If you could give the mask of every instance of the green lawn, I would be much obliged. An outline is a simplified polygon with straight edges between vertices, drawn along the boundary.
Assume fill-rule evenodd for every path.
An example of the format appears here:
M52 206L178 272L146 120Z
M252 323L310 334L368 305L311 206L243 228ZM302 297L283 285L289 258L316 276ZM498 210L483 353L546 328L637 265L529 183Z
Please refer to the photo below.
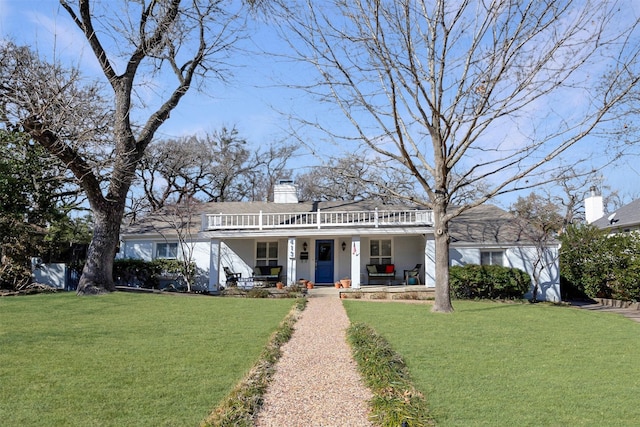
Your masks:
M61 294L0 298L0 424L10 426L196 426L247 372L257 359L271 334L293 306L294 300L248 299L146 295L118 293L97 297L80 297L67 293Z
M454 301L455 314L431 314L431 306L396 303L383 304L360 301L344 301L350 320L368 323L387 339L396 351L403 355L417 388L425 393L429 407L439 426L607 426L636 426L640 419L640 324L616 315L541 304L531 305Z

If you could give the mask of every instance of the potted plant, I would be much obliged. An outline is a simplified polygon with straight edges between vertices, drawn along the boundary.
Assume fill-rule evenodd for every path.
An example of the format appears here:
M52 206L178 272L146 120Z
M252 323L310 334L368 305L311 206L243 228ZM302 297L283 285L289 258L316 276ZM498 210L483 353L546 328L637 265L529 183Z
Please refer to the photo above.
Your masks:
M346 278L340 279L340 283L343 288L350 288L351 286L351 279L348 278L348 277L344 277Z
M277 282L276 284L276 288L279 289L283 289L284 285L282 282Z
M307 289L313 289L314 287L314 283L310 281L307 281L306 284Z

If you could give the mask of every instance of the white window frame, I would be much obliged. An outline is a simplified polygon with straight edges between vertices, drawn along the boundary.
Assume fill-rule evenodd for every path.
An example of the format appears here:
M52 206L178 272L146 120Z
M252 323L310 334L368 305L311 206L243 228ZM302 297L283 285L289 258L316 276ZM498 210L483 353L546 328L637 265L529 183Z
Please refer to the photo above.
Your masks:
M156 243L155 252L155 259L177 259L179 251L178 250L178 242L162 242L160 243Z
M484 249L480 251L480 265L495 265L504 266L505 256L505 249ZM489 263L486 262L487 255ZM499 260L493 258L498 258L499 256Z
M255 254L256 266L262 266L260 265L271 266L277 266L279 253L278 248L278 241L257 241L256 244ZM258 249L260 245L265 245L265 257L259 257ZM269 255L271 251L275 246L275 257Z
M393 264L393 239L370 239L369 244L369 264L379 264L377 265ZM382 242L388 242L389 254L380 253L376 255L373 254L373 245L376 241L380 252L383 252L383 248L387 246Z

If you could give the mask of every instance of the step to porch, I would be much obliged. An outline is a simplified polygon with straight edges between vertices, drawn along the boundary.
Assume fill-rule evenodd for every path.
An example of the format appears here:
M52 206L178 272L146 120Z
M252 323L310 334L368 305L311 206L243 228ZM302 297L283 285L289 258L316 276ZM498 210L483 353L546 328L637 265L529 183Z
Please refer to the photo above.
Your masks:
M338 289L338 294L341 299L385 300L415 300L422 301L435 299L435 289L417 285L419 286L363 286L359 289Z

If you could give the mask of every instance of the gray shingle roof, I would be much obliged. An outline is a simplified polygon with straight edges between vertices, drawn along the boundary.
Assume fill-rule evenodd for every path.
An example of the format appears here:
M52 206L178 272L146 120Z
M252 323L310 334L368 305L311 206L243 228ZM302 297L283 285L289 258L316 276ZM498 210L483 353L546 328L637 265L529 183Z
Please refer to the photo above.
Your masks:
M503 244L517 244L527 240L527 235L523 231L522 227L512 214L494 205L485 204L474 208L464 213L451 221L450 228L450 234L452 239L452 243L458 242L462 243Z
M262 212L267 213L304 213L315 212L319 209L323 211L372 211L376 209L383 210L406 210L410 209L427 210L423 207L400 205L387 205L373 201L332 201L328 202L310 202L288 203L260 202L221 202L195 203L190 205L191 212L187 214L181 214L182 218L191 218L192 234L200 231L202 214L246 214ZM133 234L141 234L167 232L175 228L171 225L171 221L175 221L177 215L171 214L175 210L175 206L168 206L155 213L146 216L135 223L123 228L122 234L126 235Z
M450 225L450 231L453 243L512 244L519 244L527 241L526 233L522 233L522 228L510 213L494 205L485 204L469 210L453 220ZM191 205L191 235L196 236L201 229L201 215L205 213L239 214L256 213L260 211L267 213L279 213L314 212L318 209L332 211L347 211L388 210L406 210L410 209L427 210L423 207L395 205L384 205L379 202L369 201L332 201L330 202L302 202L293 204L284 204L269 202L247 202L199 203ZM140 234L155 235L163 233L171 234L175 227L170 224L178 217L171 214L172 207L168 207L160 211L143 218L136 223L123 229L122 235L136 235ZM187 218L188 214L181 217Z
M624 206L613 212L615 222L610 222L609 217L613 214L608 214L593 222L593 225L602 229L621 228L625 228L640 225L640 198Z

